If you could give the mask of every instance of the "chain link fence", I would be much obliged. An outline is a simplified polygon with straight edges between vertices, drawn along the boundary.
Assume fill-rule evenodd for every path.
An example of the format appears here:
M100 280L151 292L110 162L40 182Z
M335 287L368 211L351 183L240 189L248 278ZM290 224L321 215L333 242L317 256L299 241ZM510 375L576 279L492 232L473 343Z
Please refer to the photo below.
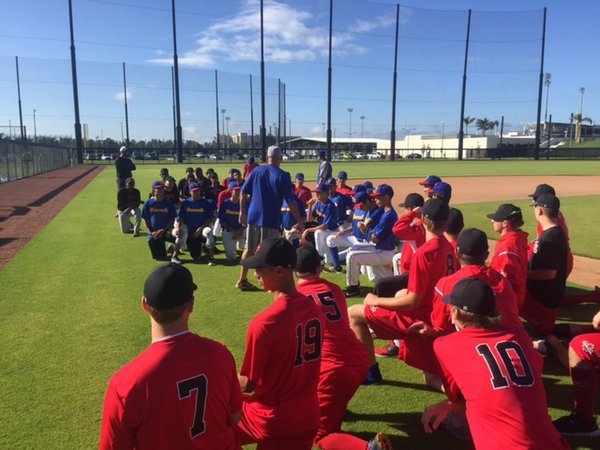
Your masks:
M0 183L31 176L62 168L68 167L72 164L72 160L74 152L69 148L44 145L6 140L0 141Z

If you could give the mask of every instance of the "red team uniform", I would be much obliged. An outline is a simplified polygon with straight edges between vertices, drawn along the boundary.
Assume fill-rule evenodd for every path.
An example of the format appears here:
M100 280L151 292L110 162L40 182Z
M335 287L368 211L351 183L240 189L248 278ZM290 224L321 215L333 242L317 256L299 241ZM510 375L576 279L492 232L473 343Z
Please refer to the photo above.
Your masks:
M212 450L217 449L236 450L241 449L231 422L231 415L240 411L242 406L241 395L234 359L224 345L188 332L155 342L139 356L119 370L110 381L106 395L100 443L100 449L131 449L144 450L197 449Z
M519 318L517 300L514 292L508 280L495 270L485 266L469 265L462 268L452 275L440 279L435 288L435 292L431 322L432 326L438 330L453 332L455 328L451 321L451 317L450 313L451 305L442 302L443 297L449 295L456 284L461 280L465 278L476 278L483 281L491 287L494 292L496 300L496 307L502 316L502 323L505 325L522 326L522 322Z
M365 379L369 363L367 351L363 344L357 339L350 327L346 299L340 287L323 279L314 278L300 282L296 289L320 306L324 315L323 343L318 394L321 413L319 429L314 441L319 448L326 449L365 450L366 441L340 431L341 426L348 402Z
M392 230L393 234L400 240L404 241L400 262L400 267L399 274L409 273L411 258L420 246L424 244L426 239L425 228L422 222L418 221L413 224L415 218L419 217L418 213L412 210L409 210L401 217L395 223Z
M242 445L258 441L258 450L275 450L310 449L319 425L319 406L317 394L322 350L322 314L320 308L302 294L282 296L251 320L247 334L246 351L240 374L257 383L254 395L243 397L243 415L238 427L238 434Z
M420 336L405 332L409 326L418 321L430 322L430 316L433 306L434 288L439 279L455 272L459 267L453 247L444 236L434 236L417 250L412 259L409 273L407 290L422 296L418 308L395 311L379 307L365 306L365 316L369 325L378 337L384 339L404 339L399 357L412 366L433 373L437 371L435 361L422 349L430 345Z
M452 403L464 398L470 431L475 447L488 450L557 450L570 448L553 426L548 415L546 396L541 376L541 368L530 339L522 327L501 327L490 330L469 327L435 340L434 349L442 371L447 395Z
M517 298L519 306L523 303L526 293L528 262L528 250L529 246L527 241L528 233L521 231L511 231L499 238L490 265L495 270L507 278L510 283Z

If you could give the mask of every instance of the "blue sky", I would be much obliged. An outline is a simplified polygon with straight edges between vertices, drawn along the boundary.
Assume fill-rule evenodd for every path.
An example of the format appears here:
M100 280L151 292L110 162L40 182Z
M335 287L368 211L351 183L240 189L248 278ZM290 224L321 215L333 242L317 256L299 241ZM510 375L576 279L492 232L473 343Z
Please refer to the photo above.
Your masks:
M600 5L595 1L532 0L522 1L417 0L401 4L396 133L455 133L458 129L467 9L473 9L466 115L497 120L504 116L507 130L518 130L535 121L543 7L548 6L545 72L552 73L548 110L554 121L566 121L580 106L579 88L584 86L583 115L600 121L598 59ZM91 136L121 138L121 124L124 120L122 62L126 63L131 138L172 137L172 102L171 81L172 43L170 5L169 0L73 0L82 123L87 123ZM257 0L222 0L218 2L177 0L177 19L184 137L208 141L215 133L214 70L219 72L219 101L230 133L250 131L250 74L253 78L255 133L260 122L259 9ZM14 57L19 56L24 123L31 134L35 109L38 134L73 134L73 106L70 82L68 13L66 0L23 0L0 3L0 132L8 132L7 126L19 124ZM391 99L395 13L393 1L371 2L350 0L334 1L333 128L336 136L371 136L388 138L391 127ZM274 131L277 121L277 78L286 84L287 113L294 135L321 135L326 116L328 0L265 0L267 124Z

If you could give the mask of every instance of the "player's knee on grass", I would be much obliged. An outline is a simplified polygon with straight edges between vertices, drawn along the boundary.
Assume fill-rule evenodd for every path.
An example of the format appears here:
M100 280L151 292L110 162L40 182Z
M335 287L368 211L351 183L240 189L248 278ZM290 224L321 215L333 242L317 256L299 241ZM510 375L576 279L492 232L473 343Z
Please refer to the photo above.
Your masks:
M351 306L348 309L350 321L353 323L362 323L366 324L366 318L364 312L364 305L360 304L355 305Z

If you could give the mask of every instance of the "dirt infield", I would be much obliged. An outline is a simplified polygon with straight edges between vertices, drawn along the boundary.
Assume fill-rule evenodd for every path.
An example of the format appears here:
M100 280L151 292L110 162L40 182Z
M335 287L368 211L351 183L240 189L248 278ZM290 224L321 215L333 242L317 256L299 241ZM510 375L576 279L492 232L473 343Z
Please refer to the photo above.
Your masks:
M0 184L0 269L62 210L64 206L101 172L102 167L96 166L75 166L53 171L27 178Z

